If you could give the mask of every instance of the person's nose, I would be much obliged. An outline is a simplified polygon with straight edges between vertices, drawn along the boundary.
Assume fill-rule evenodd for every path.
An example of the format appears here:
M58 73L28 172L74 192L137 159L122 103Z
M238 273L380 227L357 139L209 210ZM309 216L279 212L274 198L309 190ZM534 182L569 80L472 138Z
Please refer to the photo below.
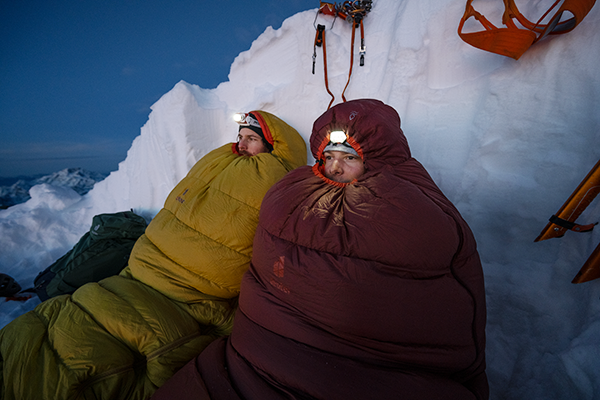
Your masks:
M239 140L238 144L238 148L243 150L247 149L247 140L243 138Z
M331 172L334 174L339 175L343 173L343 170L341 164L338 160L333 160L331 167Z

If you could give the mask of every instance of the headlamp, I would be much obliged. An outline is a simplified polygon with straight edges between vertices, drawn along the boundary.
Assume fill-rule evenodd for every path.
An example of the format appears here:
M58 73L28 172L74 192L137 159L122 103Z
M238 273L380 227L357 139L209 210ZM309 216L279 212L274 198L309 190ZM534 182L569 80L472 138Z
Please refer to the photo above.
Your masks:
M233 115L234 122L235 121L236 122L241 126L253 126L259 128L261 128L260 123L253 116L248 113L237 113Z
M335 143L343 143L347 140L347 136L345 132L341 131L332 131L330 134L330 142Z

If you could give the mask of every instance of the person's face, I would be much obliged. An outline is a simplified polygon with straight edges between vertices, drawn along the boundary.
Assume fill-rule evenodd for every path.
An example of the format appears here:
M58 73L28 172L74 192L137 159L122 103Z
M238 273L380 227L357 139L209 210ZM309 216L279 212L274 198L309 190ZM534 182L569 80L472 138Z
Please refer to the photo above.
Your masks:
M268 150L264 143L262 139L257 133L252 130L248 128L242 128L239 132L237 137L238 141L238 150L240 154L247 156L252 156L256 155L260 153L264 153L268 152Z
M323 154L325 163L324 166L324 175L331 180L342 183L348 183L361 176L365 171L364 163L360 157L345 152L335 151L327 151Z

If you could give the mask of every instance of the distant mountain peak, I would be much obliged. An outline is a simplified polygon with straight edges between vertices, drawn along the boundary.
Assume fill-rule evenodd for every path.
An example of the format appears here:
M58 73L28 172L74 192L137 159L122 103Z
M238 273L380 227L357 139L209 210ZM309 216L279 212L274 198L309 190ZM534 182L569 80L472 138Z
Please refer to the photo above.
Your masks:
M96 183L104 179L109 174L89 171L81 168L67 168L48 175L40 176L22 177L11 185L0 186L0 210L24 202L30 199L29 189L36 185L44 183L57 186L70 187L79 194L83 195L90 191Z

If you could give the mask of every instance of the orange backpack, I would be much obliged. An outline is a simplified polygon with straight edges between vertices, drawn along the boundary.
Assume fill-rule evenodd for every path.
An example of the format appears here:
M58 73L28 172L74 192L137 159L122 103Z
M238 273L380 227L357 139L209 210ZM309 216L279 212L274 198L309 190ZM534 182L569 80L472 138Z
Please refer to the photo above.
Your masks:
M533 23L524 17L519 11L513 0L503 0L506 7L501 21L507 28L497 28L471 6L472 0L467 0L466 9L458 28L458 33L462 40L471 45L480 49L517 59L532 45L549 34L562 34L570 31L581 22L595 4L595 0L565 0L561 6L551 18L549 24L540 24L544 19L562 0L557 0L543 16L539 19L537 23ZM486 29L483 31L462 33L464 22L473 16ZM560 19L565 11L570 12L574 17L561 22ZM522 28L516 25L513 19L518 21Z

